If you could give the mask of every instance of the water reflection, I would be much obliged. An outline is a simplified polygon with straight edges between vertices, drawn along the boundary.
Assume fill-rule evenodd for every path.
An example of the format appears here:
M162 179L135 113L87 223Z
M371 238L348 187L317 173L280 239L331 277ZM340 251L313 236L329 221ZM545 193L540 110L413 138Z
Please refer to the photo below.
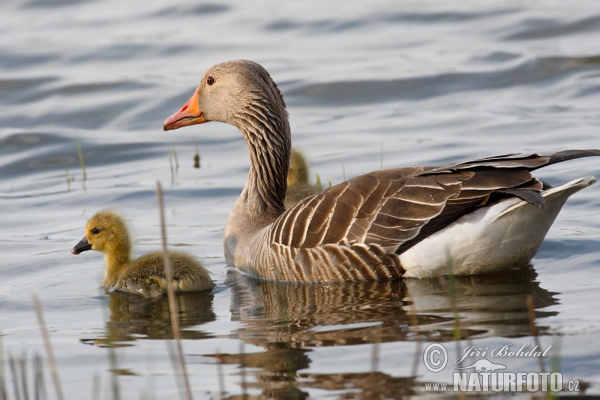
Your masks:
M211 354L223 364L235 364L251 368L254 379L246 387L262 389L263 396L276 397L283 395L304 398L308 395L299 388L307 387L331 390L356 390L379 397L393 393L411 395L415 377L395 377L378 371L373 367L373 372L344 374L303 374L297 372L310 366L310 347L327 346L345 346L370 343L375 345L382 342L426 340L440 342L455 340L455 315L458 315L462 338L478 338L490 336L516 337L530 335L530 324L526 300L529 295L533 295L536 324L540 333L547 332L548 327L543 325L543 320L558 313L544 309L557 303L556 294L543 289L535 280L537 275L531 266L527 268L488 275L461 277L446 277L441 279L318 285L299 285L265 282L247 278L236 272L231 272L226 283L230 286L232 294L231 306L232 318L244 323L236 333L243 342L263 347L266 352L247 354Z
M134 294L122 292L108 292L109 320L106 324L106 336L102 338L84 339L83 342L96 344L100 346L106 346L108 338L119 345L139 339L173 339L168 301L167 296L156 298L147 298ZM186 327L196 326L215 320L216 316L212 308L213 294L204 292L184 292L176 295L176 303L181 331L180 335L182 339L204 339L213 336L199 329L185 330Z
M261 395L255 398L271 398L304 399L309 397L308 393L301 388L319 388L317 389L351 392L350 394L360 394L359 398L396 398L402 396L415 394L416 377L394 377L388 374L374 370L369 372L359 373L334 373L330 374L298 373L299 370L310 368L309 349L297 349L283 343L270 343L267 352L247 354L220 354L211 356L218 359L220 363L239 365L244 368L251 368L254 380L240 385L248 389L261 389ZM239 375L244 376L241 381L246 382L245 375L250 373L243 370ZM229 399L240 398L244 396L235 395L227 397Z

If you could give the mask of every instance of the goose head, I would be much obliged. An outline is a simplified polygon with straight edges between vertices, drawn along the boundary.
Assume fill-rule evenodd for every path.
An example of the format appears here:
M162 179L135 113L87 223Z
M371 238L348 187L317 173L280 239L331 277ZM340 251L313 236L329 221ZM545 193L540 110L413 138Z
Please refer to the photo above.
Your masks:
M71 253L77 255L84 251L90 250L94 250L113 255L128 258L130 249L130 239L127 227L123 217L113 211L107 210L96 213L88 222L85 229L85 235L78 244L73 247Z
M184 105L181 109L170 116L165 121L162 129L166 131L211 121L227 123L238 127L243 133L246 129L246 125L253 125L256 118L265 122L272 119L287 120L287 113L285 109L285 103L279 90L267 71L257 63L246 60L235 60L215 65L206 71L193 95Z
M289 167L291 147L291 136L286 106L282 95L277 86L265 69L255 62L244 60L235 60L215 65L207 70L193 95L181 109L166 119L163 126L164 131L176 129L181 127L215 121L231 124L240 130L248 145L251 161L248 181L240 199L239 214L246 214L249 220L258 220L273 219L285 210L284 201L287 188L286 179Z

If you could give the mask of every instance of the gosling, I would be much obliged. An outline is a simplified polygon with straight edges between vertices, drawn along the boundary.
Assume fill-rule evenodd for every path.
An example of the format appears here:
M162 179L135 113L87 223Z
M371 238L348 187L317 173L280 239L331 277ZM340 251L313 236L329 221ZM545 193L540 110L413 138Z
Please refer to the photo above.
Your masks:
M167 289L167 283L164 269L163 252L159 251L148 253L134 260L131 259L132 244L127 224L122 216L111 210L105 210L97 213L88 221L83 239L70 252L77 255L84 251L93 250L102 252L105 258L106 270L101 286L111 291L121 291L141 294L146 297L155 297L163 295ZM173 281L174 292L211 290L215 285L209 276L209 272L198 260L191 256L181 252L169 251Z
M289 171L287 177L287 190L284 202L286 209L288 209L299 201L311 195L324 190L319 181L316 185L311 185L309 182L309 166L303 154L297 149L293 148L290 163Z

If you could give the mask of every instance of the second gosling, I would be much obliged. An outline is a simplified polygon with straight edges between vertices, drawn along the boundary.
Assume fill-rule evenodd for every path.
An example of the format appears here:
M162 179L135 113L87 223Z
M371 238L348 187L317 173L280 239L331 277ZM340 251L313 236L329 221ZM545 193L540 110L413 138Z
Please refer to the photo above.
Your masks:
M303 154L297 149L293 147L287 179L287 190L284 204L287 209L294 205L299 201L309 196L322 191L323 187L319 183L316 185L311 185L309 181L309 166Z
M102 283L102 287L111 290L137 293L147 297L155 297L166 293L167 283L164 268L163 252L157 251L146 254L136 259L131 258L132 244L127 225L123 217L113 210L105 210L97 213L88 221L83 239L71 249L71 253L77 255L84 251L93 250L102 252L105 258L106 270ZM206 269L197 259L185 253L173 251L169 251L170 260L173 279L173 287L175 292L208 290L215 286Z

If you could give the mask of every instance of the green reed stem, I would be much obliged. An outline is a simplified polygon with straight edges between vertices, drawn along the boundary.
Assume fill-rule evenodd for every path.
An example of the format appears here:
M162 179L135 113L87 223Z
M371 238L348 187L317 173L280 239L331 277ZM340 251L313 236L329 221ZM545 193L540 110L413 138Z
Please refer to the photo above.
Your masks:
M76 143L78 154L78 156L83 175L83 180L85 181L87 180L87 176L85 166L84 159L78 134L76 130Z
M177 174L179 167L178 157L177 154L176 149L173 145L172 147L172 151L175 163L175 170Z

